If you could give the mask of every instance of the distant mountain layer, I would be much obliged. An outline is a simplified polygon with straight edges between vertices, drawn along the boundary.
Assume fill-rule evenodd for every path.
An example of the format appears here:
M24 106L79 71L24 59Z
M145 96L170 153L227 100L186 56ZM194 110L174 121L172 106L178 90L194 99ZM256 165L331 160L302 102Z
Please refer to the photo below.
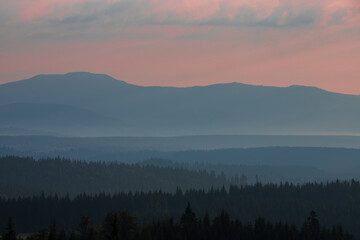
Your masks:
M92 161L96 162L101 161L131 163L137 163L154 159L168 159L181 166L191 166L195 164L197 168L210 170L208 164L215 166L211 171L219 172L223 171L228 175L233 175L237 173L242 173L255 176L253 169L237 169L233 165L261 167L292 167L299 172L287 170L279 174L275 172L279 170L269 170L265 175L287 176L287 180L294 177L314 180L315 177L323 179L344 178L354 178L359 179L360 173L360 149L344 148L312 147L272 147L240 148L243 139L257 139L261 142L267 140L257 136L243 136L219 136L219 140L225 142L231 138L238 148L219 149L215 137L198 136L194 137L158 138L151 137L147 138L127 137L105 138L67 138L36 136L0 136L0 156L14 155L19 156L31 156L36 158L57 157L63 157L77 160ZM358 137L299 137L291 136L282 138L283 143L287 138L289 143L294 142L308 141L309 143L322 142L333 140L359 142ZM307 175L304 171L304 167L310 167L323 171L327 174L313 174L311 168ZM280 144L281 137L277 136L272 137L268 136L270 140ZM200 142L208 143L209 148L205 148ZM158 163L154 165L165 165ZM193 146L192 151L189 145ZM267 176L262 176L264 180ZM228 167L219 167L224 165Z
M285 88L247 85L238 83L221 84L199 87L180 88L168 87L145 87L133 85L112 78L106 75L86 73L71 73L63 75L41 75L25 80L0 85L0 129L23 129L27 131L54 132L60 135L78 136L153 135L233 134L345 134L349 133L360 134L360 96L339 94L325 91L314 87L293 86Z
M113 119L91 111L68 105L52 104L19 103L18 103L11 103L13 104L0 105L0 125L2 126L14 128L37 129L50 133L52 131L58 131L64 134L71 135L75 128L77 133L90 134L96 134L111 133L112 129L107 126L109 126L121 128L124 127L118 119Z
M351 148L360 149L360 136L297 136L245 135L213 135L191 136L169 137L96 137L92 138L84 137L64 137L40 136L47 133L45 132L37 133L37 136L31 136L32 132L26 136L0 136L0 146L17 151L27 153L28 156L34 156L35 153L44 153L46 157L47 152L61 151L72 151L76 150L87 151L91 151L95 150L99 153L107 153L137 151L159 151L163 152L195 150L210 150L236 148L285 147L311 147L334 148ZM2 129L3 132L8 131L23 131L23 129ZM91 158L90 159L78 156L85 160L100 160ZM62 156L60 152L55 156ZM67 156L73 158L77 156Z

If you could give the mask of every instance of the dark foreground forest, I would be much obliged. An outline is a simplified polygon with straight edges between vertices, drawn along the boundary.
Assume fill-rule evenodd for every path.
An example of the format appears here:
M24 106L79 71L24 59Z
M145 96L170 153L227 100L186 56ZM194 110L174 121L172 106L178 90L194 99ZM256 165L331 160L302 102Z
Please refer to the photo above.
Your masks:
M273 184L263 184L259 182L251 185L246 184L246 176L227 179L224 174L218 175L204 171L192 171L181 168L159 167L143 164L89 163L59 159L45 159L36 161L32 158L4 157L0 160L0 229L6 230L9 217L15 222L17 231L21 233L35 233L52 225L46 234L50 234L54 221L59 231L63 229L69 238L71 231L79 226L83 215L89 216L97 230L101 232L104 221L110 212L127 212L131 218L136 217L137 229L136 236L150 235L153 239L161 238L151 234L178 231L179 239L187 239L181 222L185 206L189 201L199 222L209 218L209 229L217 228L215 220L225 216L228 222L228 231L234 231L229 235L238 234L235 229L241 229L253 239L265 239L257 236L257 226L262 218L271 223L264 224L271 230L266 234L275 234L280 223L284 224L295 234L293 239L304 239L303 227L310 211L314 210L318 215L318 219L327 230L321 230L323 239L343 239L342 237L331 238L329 234L348 232L360 238L360 181L334 181L322 183L293 184L289 183ZM215 231L204 232L195 233L216 236ZM343 227L332 230L332 227L341 225ZM205 226L199 225L199 229Z
M353 235L344 232L341 226L333 226L331 229L321 225L315 212L311 211L308 217L304 222L301 227L282 222L272 223L261 218L257 218L253 223L243 223L238 219L232 220L227 212L223 211L212 219L207 214L202 218L198 218L188 202L188 204L179 221L175 221L171 218L158 221L154 221L143 224L139 224L135 216L126 211L122 211L118 212L114 211L109 212L98 226L93 225L90 217L83 215L78 225L70 231L63 229L58 229L55 220L46 228L34 233L17 235L13 220L9 218L7 229L3 236L4 240L14 240L18 239L35 240L133 240L149 240L153 239L164 240L192 240L223 240L241 239L248 240L261 239L284 240L351 240L355 239Z
M12 217L16 223L19 232L33 232L48 226L52 221L56 220L58 227L69 230L78 225L82 214L89 215L95 225L99 225L109 211L127 211L136 216L140 224L172 218L176 221L180 219L187 202L190 202L194 211L199 218L203 218L207 212L212 219L223 210L229 213L231 219L237 218L243 222L253 222L260 216L272 222L283 221L301 227L309 212L313 210L318 214L320 222L327 227L331 227L335 225L342 225L345 231L349 232L358 237L360 236L360 183L356 181L351 182L333 182L325 184L310 183L303 185L292 185L288 184L274 185L265 185L259 184L241 187L232 186L228 189L223 188L206 191L202 190L191 190L183 192L179 189L174 193L168 193L160 191L150 192L137 192L121 193L112 195L106 194L87 195L83 194L74 198L42 195L38 196L12 199L0 198L0 228L5 229L8 218Z

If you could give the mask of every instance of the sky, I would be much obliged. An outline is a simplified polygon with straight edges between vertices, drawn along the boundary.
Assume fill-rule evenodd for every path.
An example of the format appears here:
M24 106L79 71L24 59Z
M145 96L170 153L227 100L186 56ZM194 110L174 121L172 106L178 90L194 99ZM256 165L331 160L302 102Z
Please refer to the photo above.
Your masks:
M301 85L315 86L331 91L353 94L360 94L360 0L13 0L0 2L0 84L27 78L40 74L59 74L77 71L83 71L108 74L117 79L138 85L151 86L189 86L233 82L240 82L249 84L278 86Z

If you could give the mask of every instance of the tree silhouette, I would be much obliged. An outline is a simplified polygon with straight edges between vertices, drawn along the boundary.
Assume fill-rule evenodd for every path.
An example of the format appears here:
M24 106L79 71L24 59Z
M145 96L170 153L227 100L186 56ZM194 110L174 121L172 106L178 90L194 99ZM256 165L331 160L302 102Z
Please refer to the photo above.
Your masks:
M56 221L52 221L54 222L50 225L49 230L49 235L48 240L57 240L58 236L57 226L56 225Z
M186 208L181 217L181 219L180 223L183 230L184 236L185 234L185 239L198 239L197 236L198 220L196 217L196 215L192 209L190 204L188 201Z
M305 237L305 238L310 239L318 239L320 236L320 223L317 216L316 212L313 210L311 210L309 215L304 224L302 230Z
M129 239L133 239L133 238L136 233L138 225L137 227L137 225L136 218L127 211L121 211L119 215L120 223L120 230L119 228L121 238L124 239L128 240Z
M96 229L92 226L91 219L90 217L84 214L83 213L81 220L80 225L79 223L79 227L81 238L83 240L92 240L96 239L97 236Z
M102 232L105 239L112 240L119 240L120 238L120 220L118 215L115 211L111 211L113 212L110 212L106 215L105 220L103 226L103 230Z
M307 223L311 231L315 233L316 231L316 233L320 231L320 223L318 219L318 217L315 211L313 210L312 210L309 215L308 220L307 218Z
M4 236L4 240L16 240L17 238L17 234L15 230L15 225L12 219L13 218L9 218L8 220L7 227L7 232Z

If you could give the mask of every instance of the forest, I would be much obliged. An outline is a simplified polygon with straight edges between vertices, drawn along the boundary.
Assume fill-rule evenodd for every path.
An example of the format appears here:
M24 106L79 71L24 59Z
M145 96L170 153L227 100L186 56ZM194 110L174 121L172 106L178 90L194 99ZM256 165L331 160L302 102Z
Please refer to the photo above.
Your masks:
M7 229L9 217L15 222L17 231L21 233L35 233L47 228L56 221L57 228L66 232L69 238L69 232L78 226L83 215L89 216L98 230L109 212L127 212L135 218L138 225L137 234L154 231L159 233L160 229L150 230L156 227L163 229L170 227L175 231L181 230L181 219L185 206L190 202L197 219L210 218L213 225L223 211L229 219L229 229L238 229L238 223L254 223L253 230L259 218L267 220L266 226L273 224L269 231L273 231L280 223L297 228L294 239L302 239L304 222L310 211L316 211L318 219L326 229L330 229L334 226L341 226L344 232L348 232L360 238L360 182L356 180L320 182L297 184L282 182L278 184L257 182L249 184L245 175L229 178L223 174L201 170L189 170L162 159L154 159L135 164L72 161L68 159L52 158L36 160L32 158L8 156L0 158L0 229ZM179 239L189 239L181 234ZM329 234L324 229L323 234Z
M183 149L179 151L172 151L174 143L170 144L172 139L169 139L169 146L154 141L153 146L161 145L155 150L151 149L150 140L137 148L134 146L139 139L131 139L127 146L124 140L106 138L102 140L89 138L81 139L58 139L54 140L46 138L41 140L35 137L21 138L0 138L0 157L12 155L25 157L31 156L36 160L47 158L61 158L91 162L105 162L110 163L114 162L128 164L139 164L150 159L164 159L172 162L166 166L184 168L189 170L214 171L217 175L223 172L228 178L243 174L247 176L248 183L256 183L256 178L263 182L279 183L286 181L294 183L300 183L316 181L329 181L339 179L359 179L360 173L360 165L358 160L360 156L359 149L327 147L275 147L207 149ZM206 138L202 144L207 145Z
M174 221L172 218L164 219L160 221L153 221L143 224L139 224L136 217L127 211L112 211L107 213L104 219L98 226L94 226L89 216L83 214L78 225L71 230L58 229L56 219L47 227L33 233L18 235L12 217L8 221L6 231L3 235L3 240L15 240L19 239L34 240L119 240L148 240L155 239L162 240L201 239L208 240L223 239L228 240L243 239L248 240L259 239L288 240L286 239L299 240L351 240L355 239L353 235L344 232L341 225L330 228L321 225L319 220L315 211L311 211L308 217L300 227L283 222L272 223L260 217L255 220L253 224L248 222L244 223L238 219L232 220L227 212L222 211L211 220L207 212L203 218L198 218L188 202L186 207L178 221Z
M231 183L236 185L240 184L240 177L233 177L232 181L228 179L222 174L217 175L213 172L208 173L204 170L187 170L183 168L161 167L157 167L149 165L95 162L71 161L67 159L57 158L36 160L32 158L8 156L9 157L0 157L0 195L10 197L39 195L43 192L61 195L69 194L71 197L81 193L98 193L102 191L108 193L112 193L134 191L143 191L160 190L168 192L174 192L178 186L184 189L208 189L215 187L229 186ZM247 179L242 179L244 184Z
M82 214L88 215L97 226L109 211L127 211L136 216L139 222L143 224L148 222L172 218L177 222L180 218L183 210L189 201L196 215L202 218L207 214L212 218L223 210L229 213L231 219L239 219L243 222L254 222L258 217L262 217L272 222L285 221L300 227L309 212L313 210L317 213L322 224L327 227L341 224L345 230L359 237L360 233L359 225L360 207L360 183L356 181L346 182L337 181L326 183L310 183L302 185L294 185L285 183L280 185L270 184L264 185L260 183L254 185L224 187L207 190L188 190L184 191L178 188L174 193L170 193L162 191L140 192L126 192L114 194L97 193L93 195L81 194L75 197L42 194L37 196L13 198L1 197L0 202L0 227L4 228L9 217L13 218L20 232L34 232L47 226L55 219L60 228L71 229L79 223Z

